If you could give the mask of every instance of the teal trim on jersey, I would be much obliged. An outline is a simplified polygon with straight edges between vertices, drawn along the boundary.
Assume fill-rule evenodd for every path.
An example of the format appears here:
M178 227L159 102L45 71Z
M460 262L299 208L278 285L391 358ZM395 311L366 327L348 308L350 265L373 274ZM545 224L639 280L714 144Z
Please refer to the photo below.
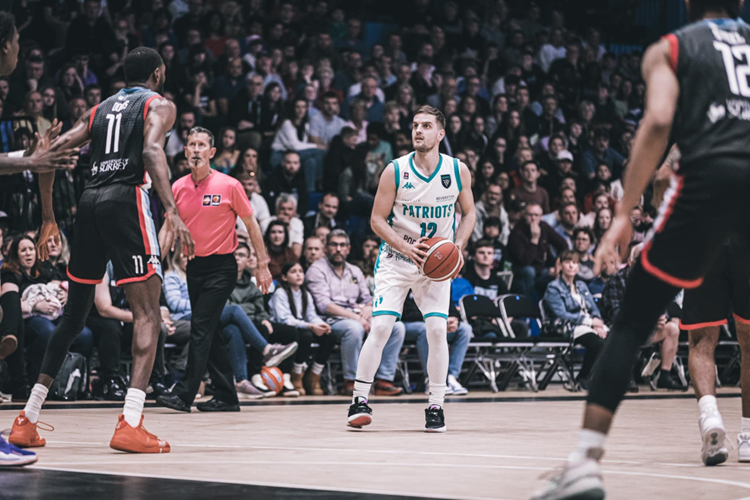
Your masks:
M394 161L391 162L394 164L394 169L395 169L394 173L395 177L395 183L396 191L397 193L399 187L400 181L400 171L398 162L394 160Z
M457 185L458 187L459 193L459 195L462 190L462 184L460 174L460 169L459 162L457 158L454 158L454 167Z
M439 317L447 320L448 319L448 315L441 313L434 312L432 313L428 313L424 315L423 314L423 319L425 319L429 317Z
M412 153L409 158L410 167L413 172L417 177L425 182L429 183L437 174L441 167L443 159L443 155L441 153L440 156L439 163L429 178L424 177L423 175L418 172L413 163L413 158L415 153Z
M394 311L384 310L382 311L373 312L372 315L373 317L377 316L388 315L396 316L400 321L401 317L401 314Z
M380 258L385 242L381 240L381 244L379 248L378 255L376 259L376 262L374 266L373 272L374 276L377 272L379 266Z

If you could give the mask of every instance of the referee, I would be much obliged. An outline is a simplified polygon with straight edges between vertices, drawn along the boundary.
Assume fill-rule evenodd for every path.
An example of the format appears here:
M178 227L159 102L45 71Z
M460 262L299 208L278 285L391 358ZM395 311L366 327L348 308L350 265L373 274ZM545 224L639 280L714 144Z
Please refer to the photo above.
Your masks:
M252 208L240 182L211 168L210 160L216 152L214 137L210 131L201 127L194 127L189 132L185 152L191 167L191 174L176 181L172 188L180 215L195 239L195 257L189 261L186 272L189 296L192 308L191 333L185 378L179 382L171 394L157 397L158 405L189 413L207 366L215 389L213 400L195 405L199 411L239 411L239 404L226 344L221 332L220 315L236 284L237 266L233 253L239 244L235 228L238 215L247 226L251 241L258 255L258 268L256 276L260 290L267 294L272 281L268 266L268 258L260 228L253 214ZM174 236L169 234L171 228L166 227L167 247L174 245Z

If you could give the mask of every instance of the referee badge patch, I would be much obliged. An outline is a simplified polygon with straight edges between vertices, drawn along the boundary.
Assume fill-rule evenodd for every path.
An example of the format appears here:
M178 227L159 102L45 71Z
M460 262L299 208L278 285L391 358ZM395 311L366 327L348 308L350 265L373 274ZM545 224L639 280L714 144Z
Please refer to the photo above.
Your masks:
M211 204L211 195L204 195L203 198L202 205L205 206L210 206Z
M441 178L442 184L446 189L450 187L451 185L451 176L448 174L444 175L441 175Z
M211 205L214 206L219 206L221 202L221 195L213 195L211 201Z

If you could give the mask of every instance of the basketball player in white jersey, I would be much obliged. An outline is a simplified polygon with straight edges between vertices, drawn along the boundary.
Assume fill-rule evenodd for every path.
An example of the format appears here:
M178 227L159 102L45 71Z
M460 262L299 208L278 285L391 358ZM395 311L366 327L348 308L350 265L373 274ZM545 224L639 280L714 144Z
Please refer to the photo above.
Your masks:
M375 282L371 330L361 352L348 419L348 426L360 428L372 422L372 411L367 398L385 346L396 320L400 319L405 298L411 289L426 324L429 353L427 370L429 379L429 405L426 411L426 432L446 432L443 407L449 360L447 337L447 321L451 295L451 280L437 282L422 275L418 270L425 260L428 247L423 241L432 237L441 237L454 241L460 251L466 245L474 228L476 217L469 169L456 159L439 153L439 144L445 135L445 116L432 106L422 106L416 112L413 120L412 137L415 151L394 161L385 168L380 179L371 217L371 228L383 239L375 266ZM459 227L454 226L457 206L462 214ZM461 270L463 257L451 279Z

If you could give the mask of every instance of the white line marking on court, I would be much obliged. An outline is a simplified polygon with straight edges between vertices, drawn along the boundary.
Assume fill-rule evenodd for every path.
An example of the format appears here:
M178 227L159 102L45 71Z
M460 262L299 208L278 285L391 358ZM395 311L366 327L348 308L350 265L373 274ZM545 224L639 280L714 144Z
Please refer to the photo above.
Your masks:
M183 481L212 482L226 484L239 484L282 488L305 489L328 492L330 491L354 493L363 493L385 495L399 495L438 499L483 500L508 500L495 497L447 496L418 492L411 492L345 488L339 487L328 487L313 485L307 485L287 483L255 482L238 480L212 479L203 479L161 474L133 473L95 471L62 467L32 466L32 469L50 470L66 472L89 473L103 475L112 475L132 477L142 477ZM235 461L219 462L211 461L211 463L245 463ZM317 462L308 462L308 463L316 466ZM206 465L205 461L199 463ZM348 465L346 462L341 465Z

